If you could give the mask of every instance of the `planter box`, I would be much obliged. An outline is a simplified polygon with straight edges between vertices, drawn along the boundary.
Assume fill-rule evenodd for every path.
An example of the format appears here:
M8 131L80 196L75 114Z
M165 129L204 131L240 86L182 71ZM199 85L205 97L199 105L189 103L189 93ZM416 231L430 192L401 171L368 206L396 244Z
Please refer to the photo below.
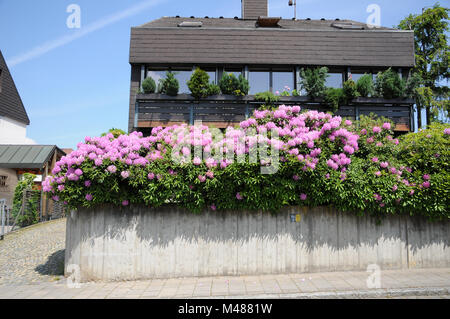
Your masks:
M374 218L356 216L336 211L330 208L286 208L276 215L268 213L232 212L206 212L202 214L194 214L178 208L151 209L144 207L119 208L107 206L93 209L81 209L68 215L65 264L66 275L76 269L80 270L81 281L101 280L105 281L200 276L249 275L354 270L366 270L369 264L376 264L383 269L450 267L450 222L432 222L419 218L388 216L378 225Z
M159 94L136 94L135 122L134 128L146 128L184 123L194 124L195 121L202 121L204 124L222 128L235 125L249 117L255 109L261 106L264 102L256 100L254 95L241 96L227 95L216 95L196 100L190 94L180 94L176 96L171 96ZM399 99L361 98L352 100L348 105L341 106L335 114L352 119L359 119L359 115L367 115L371 113L390 118L395 124L395 131L408 131L413 130L411 109L414 103L413 99ZM280 105L299 105L304 109L326 112L331 110L321 98L312 99L306 96L280 96L278 101L273 104Z

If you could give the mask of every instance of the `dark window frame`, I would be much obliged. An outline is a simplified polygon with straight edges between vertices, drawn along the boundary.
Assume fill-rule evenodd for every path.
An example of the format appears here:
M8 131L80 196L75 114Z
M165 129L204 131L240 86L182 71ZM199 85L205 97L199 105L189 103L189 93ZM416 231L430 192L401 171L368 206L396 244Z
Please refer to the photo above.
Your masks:
M0 175L0 188L4 188L8 187L7 180L8 180L8 176L6 175Z
M249 74L249 76L248 80L250 81L250 72L268 72L269 74L269 91L273 93L274 93L273 82L274 84L273 73L276 72L280 72L291 73L292 75L293 85L291 89L292 90L297 89L297 81L296 68L294 67L262 67L255 67L249 66L248 70ZM250 84L250 90L251 88L251 82Z

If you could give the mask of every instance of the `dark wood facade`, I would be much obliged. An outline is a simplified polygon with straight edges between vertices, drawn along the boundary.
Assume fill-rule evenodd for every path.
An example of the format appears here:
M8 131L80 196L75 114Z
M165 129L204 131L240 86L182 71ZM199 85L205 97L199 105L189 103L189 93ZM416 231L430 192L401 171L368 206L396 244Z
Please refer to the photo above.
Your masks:
M142 129L156 125L167 125L180 122L190 122L198 120L220 126L239 122L258 104L251 95L241 99L219 96L211 97L199 103L187 95L169 98L158 95L150 96L136 95L150 68L158 68L162 70L181 69L191 70L196 67L215 69L216 83L226 69L238 69L245 77L249 78L249 70L291 70L294 74L294 82L292 89L296 88L301 67L327 66L331 71L342 75L344 81L355 73L369 73L373 74L391 67L405 77L415 64L413 32L386 28L371 28L365 24L347 20L279 20L277 27L259 27L257 18L267 11L267 0L245 0L243 4L243 19L165 17L131 29L130 53L131 75L129 123L129 131ZM397 129L403 131L413 129L411 117L412 100L392 101L383 101L379 99L356 100L339 110L342 115L351 109L347 117L358 118L358 114L365 114L367 108L379 114L397 119ZM326 110L325 106L318 101L308 101L307 97L291 98L280 99L283 104L298 104L304 108ZM401 116L393 116L394 109L398 111ZM226 112L218 111L223 106L224 110L231 106Z
M191 96L186 94L181 94L175 97L158 94L138 94L136 97L137 101L133 126L142 129L184 123L193 124L198 121L202 121L202 124L220 128L224 128L235 125L251 116L254 110L264 103L256 100L254 96L237 97L226 95L213 96L197 101ZM368 115L372 113L392 119L396 126L395 130L401 132L407 132L413 129L413 124L411 120L411 105L415 101L408 99L396 99L388 100L376 98L357 98L347 105L340 107L336 114L343 117L356 120L362 115ZM311 100L307 97L281 97L275 105L298 105L307 110L330 111L328 107L324 106L322 99Z

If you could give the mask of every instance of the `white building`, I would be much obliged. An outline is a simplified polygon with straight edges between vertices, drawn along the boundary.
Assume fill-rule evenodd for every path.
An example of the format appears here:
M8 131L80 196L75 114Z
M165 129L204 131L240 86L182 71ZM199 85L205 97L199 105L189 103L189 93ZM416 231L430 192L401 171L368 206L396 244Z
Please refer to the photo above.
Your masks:
M3 56L0 50L0 144L36 144L34 141L26 137L26 129L30 122L27 114L21 99Z

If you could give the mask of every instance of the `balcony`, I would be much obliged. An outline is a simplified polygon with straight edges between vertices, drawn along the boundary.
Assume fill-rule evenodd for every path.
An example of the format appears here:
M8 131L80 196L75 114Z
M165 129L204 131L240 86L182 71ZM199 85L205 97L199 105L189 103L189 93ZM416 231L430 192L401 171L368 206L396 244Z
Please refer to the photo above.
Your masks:
M254 95L239 97L227 95L216 95L197 101L191 95L185 94L170 96L159 94L138 94L136 98L134 128L140 130L160 126L166 126L183 123L193 124L197 121L202 121L203 124L219 128L224 128L235 125L252 115L253 111L265 103L256 100ZM346 106L341 106L335 115L355 120L359 119L360 115L368 115L372 113L389 118L395 123L394 131L403 132L414 131L413 111L414 99L396 99L390 100L379 98L357 98ZM281 97L276 105L300 105L302 109L315 110L326 112L331 110L324 104L322 99L311 99L305 96L295 97Z

